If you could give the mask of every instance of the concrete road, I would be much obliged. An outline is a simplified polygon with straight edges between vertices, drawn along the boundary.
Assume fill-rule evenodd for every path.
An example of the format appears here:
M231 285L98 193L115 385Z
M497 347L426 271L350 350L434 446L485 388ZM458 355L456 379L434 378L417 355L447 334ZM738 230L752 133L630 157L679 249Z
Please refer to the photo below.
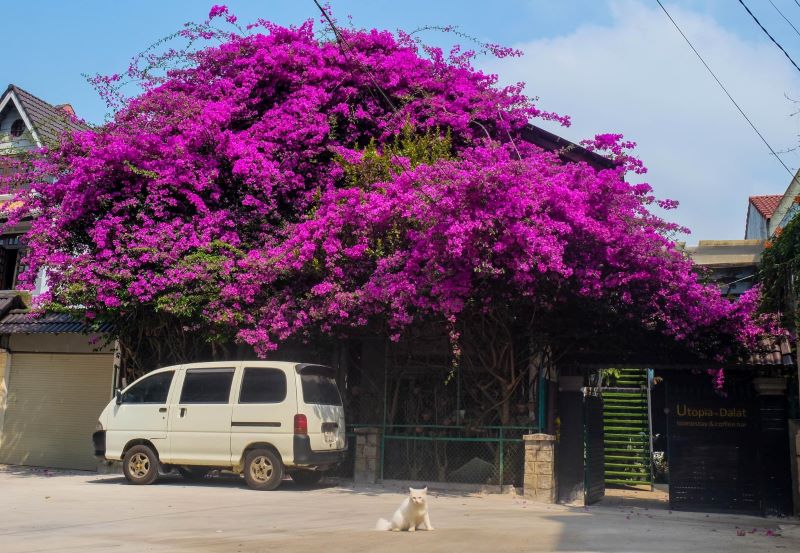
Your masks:
M368 489L358 490L332 486L310 490L298 489L288 480L276 492L251 492L236 478L209 478L193 484L176 477L165 478L153 486L128 486L120 476L0 467L0 552L125 552L132 551L177 552L409 552L535 552L542 551L585 552L705 552L800 551L800 529L793 521L685 513L634 506L630 503L586 509L532 504L510 495L458 495L434 492L430 500L434 532L397 533L372 531L377 517L388 517L403 498L399 490Z

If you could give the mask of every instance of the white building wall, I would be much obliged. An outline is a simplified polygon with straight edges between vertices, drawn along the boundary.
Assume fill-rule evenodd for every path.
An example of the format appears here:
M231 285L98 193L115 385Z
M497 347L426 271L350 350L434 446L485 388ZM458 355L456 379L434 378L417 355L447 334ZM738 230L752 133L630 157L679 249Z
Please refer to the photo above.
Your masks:
M787 188L780 202L778 207L769 222L768 227L769 236L772 236L777 228L785 226L788 222L793 217L797 210L798 205L795 200L800 193L800 171L798 171Z
M31 133L26 129L20 137L11 137L11 127L15 121L22 118L20 114L14 105L10 104L0 117L0 155L13 151L26 150L36 146L32 139Z
M745 240L755 239L760 240L764 240L769 237L768 230L768 220L754 207L752 203L748 203L748 210L746 226Z

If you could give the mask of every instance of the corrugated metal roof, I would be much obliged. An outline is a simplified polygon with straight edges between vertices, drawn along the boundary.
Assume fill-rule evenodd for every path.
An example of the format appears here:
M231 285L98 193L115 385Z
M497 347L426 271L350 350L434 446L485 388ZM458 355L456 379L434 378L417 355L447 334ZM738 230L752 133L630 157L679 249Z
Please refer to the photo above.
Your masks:
M34 314L27 310L15 309L0 320L0 334L49 334L70 333L109 332L112 327L105 323L98 328L91 328L71 315L63 313L56 313Z
M585 162L598 170L614 168L615 164L612 160L561 137L546 130L531 124L527 124L523 129L521 135L523 140L534 144L546 150L556 152L563 160L571 162Z

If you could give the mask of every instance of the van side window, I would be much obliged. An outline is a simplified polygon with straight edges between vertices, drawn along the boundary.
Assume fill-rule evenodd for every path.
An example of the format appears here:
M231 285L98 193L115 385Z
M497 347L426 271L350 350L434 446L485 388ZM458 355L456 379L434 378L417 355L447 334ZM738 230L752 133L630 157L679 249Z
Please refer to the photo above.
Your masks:
M149 376L135 384L122 395L122 403L129 404L165 404L167 400L168 394L173 377L175 371L168 371Z
M221 404L228 403L234 372L234 368L225 369L191 369L187 370L180 398L180 404Z
M316 373L312 371L305 371L301 376L301 382L304 401L307 404L313 404L341 406L342 402L335 379L322 373Z
M282 370L270 368L245 368L242 383L239 399L239 403L280 403L285 400L287 393L287 382L285 373Z

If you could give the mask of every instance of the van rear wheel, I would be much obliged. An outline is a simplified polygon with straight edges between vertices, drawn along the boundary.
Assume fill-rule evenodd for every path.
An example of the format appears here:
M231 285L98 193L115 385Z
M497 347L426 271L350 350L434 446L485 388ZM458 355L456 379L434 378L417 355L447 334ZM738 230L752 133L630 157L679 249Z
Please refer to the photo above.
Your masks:
M248 453L245 458L244 475L245 480L248 486L253 489L270 491L276 489L282 481L284 473L284 469L283 464L278 455L268 449L256 449Z
M293 480L298 486L305 487L313 486L319 483L323 475L323 471L307 470L298 470L290 474Z
M137 445L130 448L126 453L123 459L123 471L126 478L131 484L140 485L152 484L158 477L158 468L159 462L156 454L151 448L145 445Z

